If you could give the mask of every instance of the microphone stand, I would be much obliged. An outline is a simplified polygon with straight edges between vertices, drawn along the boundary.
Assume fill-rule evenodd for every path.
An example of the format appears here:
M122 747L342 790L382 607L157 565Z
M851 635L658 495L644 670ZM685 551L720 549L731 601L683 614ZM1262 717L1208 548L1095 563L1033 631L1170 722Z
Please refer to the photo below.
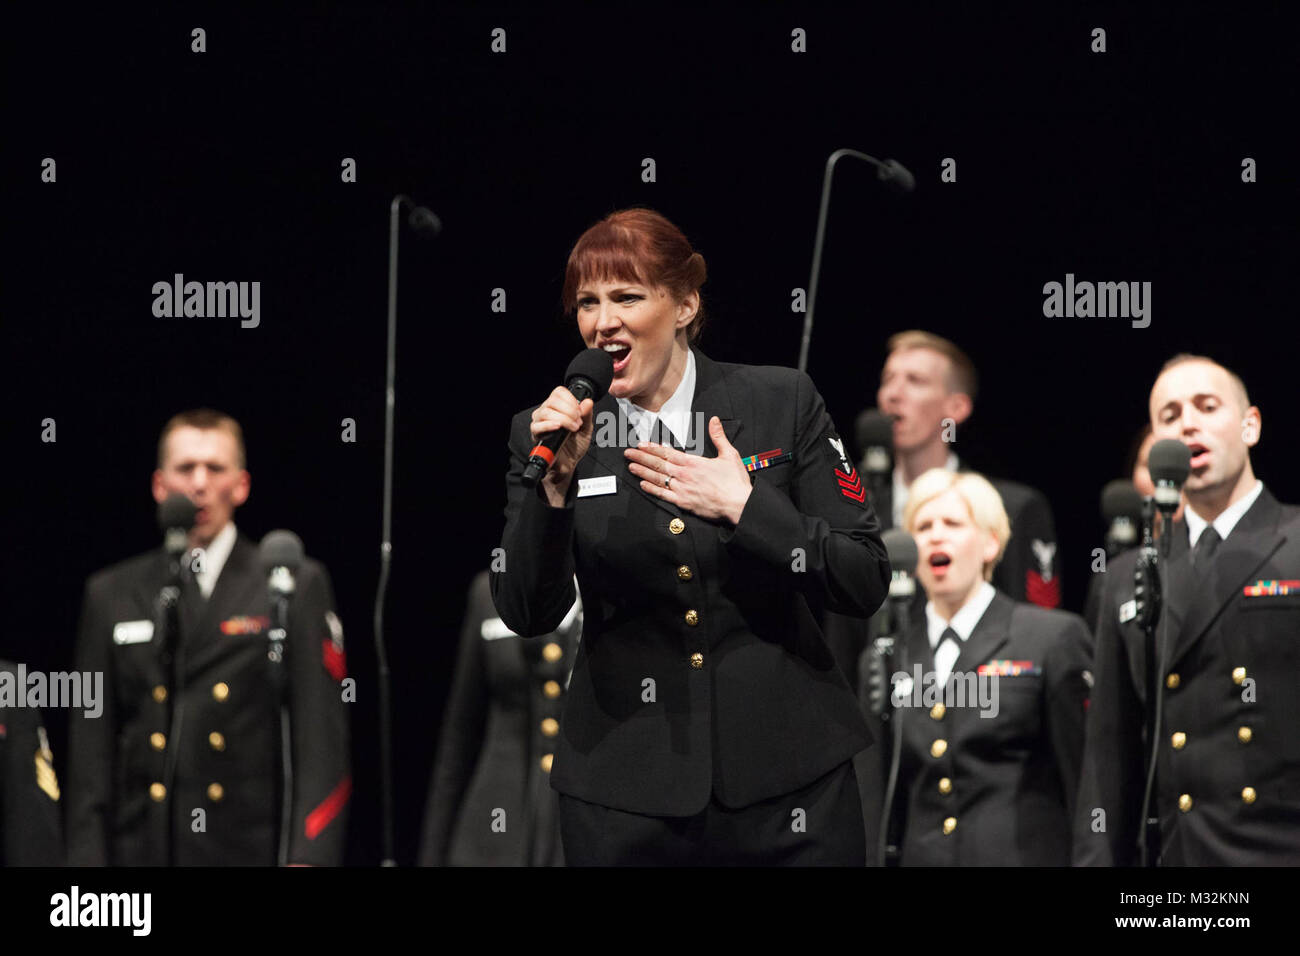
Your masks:
M915 593L915 585L909 574L894 572L889 598L890 632L876 639L874 648L884 672L885 682L885 696L879 716L886 732L881 743L888 768L887 782L882 810L878 851L879 864L885 867L898 865L901 853L898 840L893 838L894 805L902 751L902 728L893 699L892 675L899 645L905 642L910 629L910 604Z
M1162 614L1161 565L1166 564L1170 551L1170 532L1174 507L1160 507L1163 527L1158 552L1153 540L1153 528L1157 504L1149 496L1144 498L1142 512L1142 543L1135 570L1135 601L1136 619L1144 632L1144 656L1147 679L1146 720L1148 752L1144 794L1140 813L1139 852L1141 867L1154 867L1159 860L1161 836L1159 815L1154 812L1154 793L1161 732L1164 683L1162 679L1168 642L1168 616Z
M390 573L392 548L391 533L395 396L395 348L397 325L398 260L401 209L405 206L410 207L408 223L416 231L436 236L442 227L438 217L425 207L416 206L406 195L396 195L390 203L385 414L384 470L381 563L373 616L378 682L382 855L381 866L395 868L392 758L391 679L384 638L384 605Z
M168 529L165 534L166 563L166 578L153 603L155 637L162 652L162 661L167 690L164 721L173 745L167 748L164 764L163 780L169 797L174 791L175 758L180 738L180 695L177 681L182 671L177 659L180 653L179 601L181 589L181 570L187 534L183 529ZM173 814L168 810L167 841L168 865L175 865L175 839Z
M278 721L273 737L281 771L279 781L281 807L278 848L278 865L282 867L288 865L288 851L292 822L293 773L291 723L287 695L287 681L283 662L288 629L289 602L295 586L292 572L284 567L275 567L271 575L270 594L272 625L268 633L268 657L273 698Z
M881 161L864 153L850 149L838 149L828 158L824 174L808 294L808 302L802 334L798 370L806 371L813 324L814 310L822 256L834 168L841 158L848 156L864 161L876 167L879 179L890 184L903 191L910 191L914 186L914 180L910 172L895 160L889 159Z

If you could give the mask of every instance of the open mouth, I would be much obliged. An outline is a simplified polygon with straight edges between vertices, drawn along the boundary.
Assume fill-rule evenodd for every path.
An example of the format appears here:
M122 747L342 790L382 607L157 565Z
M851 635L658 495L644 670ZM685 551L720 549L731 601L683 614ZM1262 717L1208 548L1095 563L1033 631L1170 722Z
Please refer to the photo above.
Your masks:
M945 573L947 568L951 565L952 561L951 557L947 553L941 552L935 552L929 556L929 565L932 571L941 575Z
M1189 444L1188 448L1191 456L1190 461L1190 467L1194 470L1208 465L1209 449L1201 443Z
M619 342L611 342L602 346L603 350L613 358L613 370L616 375L625 368L628 362L630 355L630 346L625 343Z

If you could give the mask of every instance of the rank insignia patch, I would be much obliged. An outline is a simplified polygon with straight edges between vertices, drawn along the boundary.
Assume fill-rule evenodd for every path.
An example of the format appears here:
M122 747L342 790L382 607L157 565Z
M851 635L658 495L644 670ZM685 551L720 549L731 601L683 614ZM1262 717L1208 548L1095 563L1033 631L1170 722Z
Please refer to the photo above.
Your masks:
M850 463L845 453L842 440L832 434L827 438L839 461L838 467L833 469L841 494L850 499L865 504L866 491L865 487L855 468Z
M266 616L236 616L221 622L220 629L223 634L229 635L259 634L269 626L270 618Z
M780 448L742 458L742 462L747 471L751 472L787 462L793 460L793 455L789 453L783 453Z
M35 771L37 787L53 801L57 802L60 798L60 792L57 778L52 763L53 756L48 744L48 740L44 727L38 728L40 746L35 755Z

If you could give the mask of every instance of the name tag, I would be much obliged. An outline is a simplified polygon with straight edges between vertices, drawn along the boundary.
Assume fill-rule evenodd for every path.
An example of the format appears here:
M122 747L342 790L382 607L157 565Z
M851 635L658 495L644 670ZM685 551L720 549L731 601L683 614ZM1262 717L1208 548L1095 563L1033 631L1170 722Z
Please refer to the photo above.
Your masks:
M149 620L119 622L114 625L113 640L115 644L122 645L142 643L150 641L153 637L154 623Z
M485 640L493 640L516 636L515 632L509 629L500 617L492 617L484 620L480 627L481 637Z
M1137 614L1136 600L1129 600L1120 606L1118 615L1119 623L1126 623L1136 618Z
M595 478L579 479L579 488L577 498L611 494L617 493L617 478L614 474Z

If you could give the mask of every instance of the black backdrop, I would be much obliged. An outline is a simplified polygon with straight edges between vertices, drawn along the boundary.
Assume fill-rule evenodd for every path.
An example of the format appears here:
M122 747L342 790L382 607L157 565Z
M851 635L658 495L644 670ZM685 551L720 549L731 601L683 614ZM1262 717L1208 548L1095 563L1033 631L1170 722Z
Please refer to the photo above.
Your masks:
M69 669L82 581L91 571L156 545L148 483L159 426L176 410L205 404L233 413L245 427L254 491L236 521L254 539L275 527L293 527L332 574L360 698L353 711L355 784L349 862L379 859L375 675L370 618L377 576L382 468L387 212L392 194L407 191L436 210L446 227L436 244L404 239L399 339L394 568L388 617L395 693L398 860L411 863L467 585L499 540L509 415L543 398L581 342L557 305L566 253L582 229L612 209L645 203L676 221L708 260L706 352L716 360L795 365L802 317L791 311L791 289L807 286L822 169L831 150L845 146L899 159L917 174L917 191L901 201L881 194L867 168L844 162L837 177L809 368L843 433L873 397L885 338L901 328L923 327L958 340L979 364L984 390L956 448L978 467L1042 487L1055 505L1069 608L1081 608L1092 547L1099 545L1098 491L1120 468L1158 364L1178 350L1206 351L1241 372L1265 418L1255 469L1284 501L1300 497L1290 475L1296 306L1295 45L1279 5L1203 8L1172 2L1141 11L1097 5L1073 12L908 5L908 11L824 8L484 7L317 6L294 13L220 5L89 14L78 7L4 16L5 267L1 294L5 483L1 654L49 670ZM1041 286L1070 272L1080 279L1153 282L1151 327L1139 330L1120 319L1044 319ZM151 286L179 272L199 281L261 281L261 327L243 330L236 319L154 319ZM957 183L939 182L942 158L957 159ZM1090 53L1091 29L1106 28L1108 52ZM358 182L340 182L342 158L356 158ZM1245 156L1257 159L1259 183L1240 181ZM207 53L191 53L191 28L206 29ZM57 160L57 183L39 181L44 157ZM49 720L59 755L66 723L57 712ZM490 52L492 28L506 29L506 53ZM807 53L791 52L793 28L807 30ZM339 440L346 417L357 420L357 442ZM41 442L43 419L56 420L57 443ZM492 312L492 289L506 289L507 312ZM643 158L655 158L657 182L641 181Z

